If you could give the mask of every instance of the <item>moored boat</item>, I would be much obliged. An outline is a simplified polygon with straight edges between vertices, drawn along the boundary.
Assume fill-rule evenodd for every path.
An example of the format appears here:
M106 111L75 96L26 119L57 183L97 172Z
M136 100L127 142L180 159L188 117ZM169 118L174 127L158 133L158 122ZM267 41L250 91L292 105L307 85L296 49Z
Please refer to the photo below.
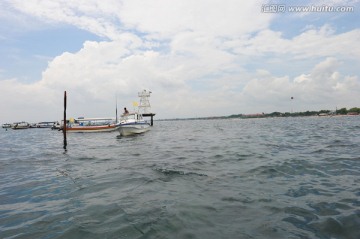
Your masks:
M2 128L8 129L6 128L11 128L12 125L9 123L4 123L6 124L2 124Z
M53 126L57 123L53 121L49 122L40 122L35 125L36 128L50 128L55 127Z
M61 124L57 121L56 124L55 122L51 128L53 130L57 130L55 129L60 130L62 129L62 128Z
M115 131L117 126L116 124L116 120L112 118L81 118L83 117L76 119L71 119L67 122L66 127L66 131L69 132L104 132Z
M28 129L30 126L30 124L26 122L22 121L23 122L16 122L12 124L11 128L15 130L20 129Z

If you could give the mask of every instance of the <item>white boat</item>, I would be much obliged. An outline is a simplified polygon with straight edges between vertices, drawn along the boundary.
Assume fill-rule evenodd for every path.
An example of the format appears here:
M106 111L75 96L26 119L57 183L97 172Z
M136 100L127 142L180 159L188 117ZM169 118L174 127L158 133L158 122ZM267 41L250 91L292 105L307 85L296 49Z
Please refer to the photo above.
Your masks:
M117 126L116 121L115 119L111 118L86 118L80 117L82 118L75 119L71 119L67 122L66 127L66 132L104 132L115 131Z
M30 124L26 122L22 121L23 122L16 122L12 124L11 128L15 130L20 129L28 129L30 126Z
M57 120L56 124L55 122L51 128L53 130L61 130L62 128L62 126Z
M150 124L146 121L143 118L141 114L137 113L127 113L129 114L124 114L122 115L119 123L117 126L121 136L125 136L143 133L150 130Z
M50 128L55 127L53 126L57 123L53 121L51 122L40 122L35 125L36 128Z
M6 124L2 124L2 128L8 129L6 128L11 128L12 125L8 123L4 123Z

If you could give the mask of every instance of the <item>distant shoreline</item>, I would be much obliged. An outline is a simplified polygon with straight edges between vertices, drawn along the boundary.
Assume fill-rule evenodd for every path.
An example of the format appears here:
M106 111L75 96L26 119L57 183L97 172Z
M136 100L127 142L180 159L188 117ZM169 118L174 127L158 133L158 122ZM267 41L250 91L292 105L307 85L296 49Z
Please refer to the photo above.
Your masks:
M153 121L177 121L204 120L210 120L227 119L231 120L232 119L258 119L277 118L286 118L305 117L303 118L312 117L324 118L339 117L349 117L360 116L360 115L330 115L322 116L316 115L313 115L309 116L273 116L253 117L233 117L225 116L211 117L207 117L187 118L178 118L162 119L158 119Z
M312 116L323 117L327 117L350 116L360 116L360 108L355 107L348 110L346 108L342 108L338 110L334 111L326 110L314 111L296 112L292 113L288 112L283 113L279 112L266 113L248 114L235 114L227 116L216 116L200 117L178 118L158 119L154 119L154 121L165 121L188 120L202 120L225 119L240 119L263 118L272 118L295 117L308 117Z
M250 114L237 114L226 116L219 116L199 117L181 118L163 119L159 119L155 121L165 121L188 120L203 120L226 119L241 119L264 118L274 118L297 117L328 117L351 116L360 116L360 108L352 108L348 110L346 108L342 108L342 109L335 111L326 110L316 111L297 112L293 113L286 112L284 113L279 112L275 112L267 114L268 113Z

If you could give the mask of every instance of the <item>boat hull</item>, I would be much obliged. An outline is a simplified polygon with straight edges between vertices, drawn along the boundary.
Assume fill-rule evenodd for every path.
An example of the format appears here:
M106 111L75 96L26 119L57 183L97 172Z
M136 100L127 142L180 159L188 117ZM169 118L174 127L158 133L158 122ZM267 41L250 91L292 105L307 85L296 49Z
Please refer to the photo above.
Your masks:
M120 135L125 136L133 135L138 134L140 134L146 132L150 130L150 125L146 123L134 123L132 124L121 124L118 129L120 133Z
M12 129L16 130L27 129L30 127L23 126L19 126L17 127L12 127Z
M117 127L116 125L105 125L103 126L78 126L68 127L66 128L66 132L67 132L86 133L104 132L109 132L114 131L118 128Z

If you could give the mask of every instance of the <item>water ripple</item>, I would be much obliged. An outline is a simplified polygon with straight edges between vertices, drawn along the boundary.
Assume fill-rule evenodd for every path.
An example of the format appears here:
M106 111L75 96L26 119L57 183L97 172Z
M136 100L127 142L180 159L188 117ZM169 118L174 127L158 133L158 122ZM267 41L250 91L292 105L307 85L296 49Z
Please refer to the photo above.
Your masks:
M360 239L360 158L359 117L307 117L303 118L288 118L233 120L158 121L150 131L137 137L117 137L118 133L94 134L69 134L67 151L62 150L62 133L46 130L7 131L0 134L0 166L2 175L0 179L0 238L213 238L324 238Z

